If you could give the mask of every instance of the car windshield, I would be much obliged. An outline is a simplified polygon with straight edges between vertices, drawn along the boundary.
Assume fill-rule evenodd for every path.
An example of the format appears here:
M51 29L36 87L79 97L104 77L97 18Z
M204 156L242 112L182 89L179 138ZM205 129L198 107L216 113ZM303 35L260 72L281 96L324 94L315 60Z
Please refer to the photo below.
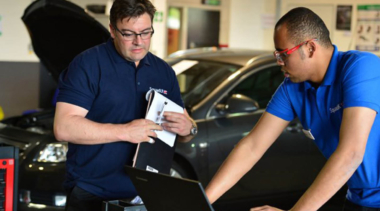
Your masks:
M213 61L195 60L186 60L174 61L167 61L172 66L176 73L182 97L184 101L185 105L191 107L198 103L203 99L209 94L220 84L233 73L242 67L238 65L222 63Z

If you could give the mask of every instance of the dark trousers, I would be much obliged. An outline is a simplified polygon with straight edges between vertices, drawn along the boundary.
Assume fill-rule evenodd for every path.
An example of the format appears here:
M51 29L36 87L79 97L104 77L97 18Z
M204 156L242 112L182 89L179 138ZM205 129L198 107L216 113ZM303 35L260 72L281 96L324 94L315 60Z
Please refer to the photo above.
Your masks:
M65 210L66 211L102 211L102 205L103 199L92 194L76 186L72 189L72 190L68 192L66 205Z
M380 208L375 208L365 207L358 205L355 204L346 199L345 202L344 206L343 211L380 211Z

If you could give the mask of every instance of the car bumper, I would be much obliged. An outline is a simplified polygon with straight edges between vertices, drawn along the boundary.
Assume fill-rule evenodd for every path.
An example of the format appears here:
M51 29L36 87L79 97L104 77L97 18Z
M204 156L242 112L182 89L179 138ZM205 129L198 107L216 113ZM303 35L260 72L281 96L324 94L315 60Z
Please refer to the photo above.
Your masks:
M18 211L64 211L64 207L51 206L40 204L34 204L32 203L26 204L22 203L24 204L18 204Z

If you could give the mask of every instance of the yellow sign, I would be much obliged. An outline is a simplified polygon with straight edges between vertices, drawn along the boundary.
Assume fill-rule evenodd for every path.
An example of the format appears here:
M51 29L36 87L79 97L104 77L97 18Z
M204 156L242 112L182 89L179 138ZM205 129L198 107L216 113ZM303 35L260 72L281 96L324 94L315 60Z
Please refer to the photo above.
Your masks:
M0 119L1 121L4 117L4 113L2 108L0 105Z

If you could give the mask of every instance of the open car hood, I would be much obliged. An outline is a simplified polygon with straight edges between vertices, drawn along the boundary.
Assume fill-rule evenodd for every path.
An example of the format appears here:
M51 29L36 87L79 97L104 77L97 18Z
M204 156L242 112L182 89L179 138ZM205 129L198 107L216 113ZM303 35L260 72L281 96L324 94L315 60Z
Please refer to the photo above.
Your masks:
M84 9L66 0L36 0L25 9L22 19L28 30L33 45L34 51L44 65L57 81L59 75L69 64L76 55L89 48L107 41L110 36L109 32L105 27L84 11Z

